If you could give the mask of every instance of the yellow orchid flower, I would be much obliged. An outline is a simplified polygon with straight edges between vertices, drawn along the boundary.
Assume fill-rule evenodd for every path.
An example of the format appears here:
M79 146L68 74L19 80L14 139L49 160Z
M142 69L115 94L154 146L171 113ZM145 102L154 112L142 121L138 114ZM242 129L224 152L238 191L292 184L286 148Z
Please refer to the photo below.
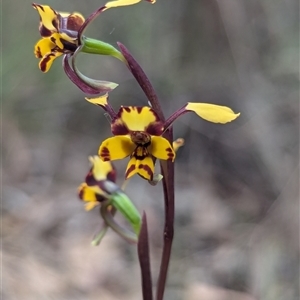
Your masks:
M86 202L85 209L88 211L99 205L99 204L105 200L108 193L106 181L112 182L112 183L116 181L116 174L115 170L113 166L109 161L105 162L101 160L98 156L89 157L90 163L91 161L92 166L88 174L87 174L85 182L80 185L78 189L78 194L80 199Z
M33 3L32 5L38 12L40 16L40 21L39 30L42 37L36 44L34 48L34 52L36 57L41 59L38 67L44 72L47 72L56 58L67 53L73 53L77 48L78 44L77 35L78 31L86 19L81 14L76 12L70 13L61 13L57 12L49 6Z
M100 157L103 161L108 161L121 159L130 156L130 160L127 167L125 174L126 179L138 174L145 179L152 181L154 173L154 161L153 157L162 160L169 160L173 162L175 158L175 152L185 143L182 138L175 140L171 145L167 139L161 136L172 125L174 121L182 115L189 112L194 112L203 119L210 122L223 124L228 123L236 119L241 113L235 113L229 107L205 103L197 103L189 102L184 106L176 111L164 122L160 121L158 115L152 108L148 107L122 106L117 114L115 112L108 101L108 94L95 98L84 98L89 102L98 106L105 110L112 120L111 127L112 132L115 136L104 140L100 146L98 153Z
M125 173L126 180L136 174L148 180L153 180L154 166L153 157L163 160L169 160L174 161L175 157L175 153L169 141L161 136L164 131L163 123L159 120L157 115L154 110L149 107L138 107L130 106L128 107L122 106L119 111L116 117L112 122L111 126L112 132L115 136L107 139L100 144L99 155L103 161L107 161L121 159L130 156L130 160Z

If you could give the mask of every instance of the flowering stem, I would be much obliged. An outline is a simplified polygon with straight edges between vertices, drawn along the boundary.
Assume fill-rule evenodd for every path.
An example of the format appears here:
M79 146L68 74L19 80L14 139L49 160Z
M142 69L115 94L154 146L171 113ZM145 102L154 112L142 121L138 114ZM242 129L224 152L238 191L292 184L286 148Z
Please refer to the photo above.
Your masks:
M95 11L88 17L80 28L78 32L78 41L81 43L82 38L85 30L86 30L87 26L91 24L90 23L100 15L103 11L107 9L105 6L103 6L101 7Z
M174 231L175 196L174 191L174 164L170 161L161 161L161 169L163 177L163 189L164 193L165 213L164 238L163 251L161 260L159 276L157 285L156 298L157 300L161 300L163 299L167 276L172 246ZM172 128L170 128L166 131L165 136L169 141L173 141L173 135Z
M164 125L165 130L168 129L177 118L186 113L190 112L190 110L187 110L186 107L188 105L185 105L173 113L165 122Z
M141 230L139 235L138 244L137 248L141 271L142 282L143 300L153 300L152 285L151 273L150 264L149 247L148 236L147 221L145 212L143 213Z
M158 98L158 97L150 81L144 72L141 67L137 62L132 56L124 45L119 42L117 43L120 49L128 64L128 67L135 78L138 82L142 89L146 95L153 109L154 109L158 116L161 121L164 122L165 118L160 104Z
M174 229L174 164L170 161L161 161L161 167L163 178L163 185L165 208L164 242L159 275L157 286L156 297L157 300L161 300L163 299L167 276L170 258L173 239ZM160 120L164 122L165 118L156 93L150 81L140 66L128 51L125 46L120 43L117 43L128 64L128 67L136 79L146 95L152 107L157 114ZM171 125L173 123L169 122L169 128L164 132L164 136L171 144L173 141L173 133Z

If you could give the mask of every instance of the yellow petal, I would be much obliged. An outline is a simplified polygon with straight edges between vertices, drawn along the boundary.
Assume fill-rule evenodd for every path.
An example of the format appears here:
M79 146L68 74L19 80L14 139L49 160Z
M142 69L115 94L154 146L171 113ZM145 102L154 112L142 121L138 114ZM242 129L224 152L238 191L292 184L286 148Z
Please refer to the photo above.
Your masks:
M72 36L70 36L64 32L57 34L57 36L59 40L62 39L71 43L75 44L77 47L77 35L76 37ZM62 42L61 45L63 45ZM54 35L53 33L52 36Z
M137 172L140 176L147 180L152 180L153 178L154 169L154 165L152 157L148 156L141 160L137 160L136 164Z
M85 210L88 211L92 210L93 209L97 206L101 204L98 202L87 202L89 203L85 203Z
M122 159L130 155L134 150L136 146L131 140L129 136L117 136L109 138L102 142L99 149L99 155L103 161Z
M199 116L204 119L210 122L224 124L232 121L236 119L240 114L240 113L235 114L229 107L216 105L212 104L202 103L193 103L189 102L186 106L186 110L193 111Z
M142 0L117 0L115 1L111 1L105 4L106 9L107 8L110 8L122 6L126 6L136 4L140 2Z
M55 47L56 45L49 39L51 38L43 38L37 42L34 49L34 53L37 58L41 58L46 55L46 54L51 52Z
M108 100L108 95L107 93L102 96L95 98L85 98L87 101L93 104L100 106L104 108L108 105L107 98Z
M92 156L88 158L92 164L92 170L93 176L97 181L106 180L109 173L114 171L114 170L111 163L108 161L102 161L99 156Z
M63 33L53 33L49 38L53 44L59 48L59 49L63 50L65 47L62 41L64 40L65 41L75 44L75 42L74 42L76 39L69 37L67 34Z
M88 187L86 183L82 183L79 187L78 190L79 198L84 201L87 202L85 206L86 211L87 210L90 210L94 208L95 206L99 205L99 202L98 202L96 193L89 187Z
M112 126L117 125L125 125L129 130L134 131L145 131L150 124L151 126L151 123L159 122L158 118L155 112L149 107L138 107L131 106L127 107L121 107L121 108L118 114L119 118L115 120Z
M48 53L45 55L43 57L40 61L39 63L39 67L42 72L48 72L54 60L55 59L63 54L63 53L55 51Z
M174 161L175 157L175 153L171 145L168 140L160 136L151 136L151 144L148 149L151 154L155 157L162 160L169 160Z
M87 183L83 182L78 188L78 192L79 198L85 202L91 203L95 203L94 204L92 208L100 203L100 202L105 200L106 195L104 191L102 190L97 186L88 186Z
M178 149L184 145L184 140L183 138L179 138L177 139L174 141L173 141L172 145L175 152L177 152Z
M127 167L125 174L125 178L128 179L133 176L133 175L138 174L142 177L147 180L152 180L153 178L154 169L154 165L152 157L148 156L142 159L137 159L137 158L133 156L130 160Z
M136 4L140 2L142 0L117 0L115 1L111 1L105 4L105 6L107 9L109 8L122 6L126 6ZM153 4L154 3L157 1L155 0L145 0Z
M57 31L57 28L53 25L56 23L57 25L57 12L54 10L49 6L45 5L41 5L33 3L33 7L37 10L40 16L42 25L46 28L52 32Z
M49 38L53 44L62 50L64 49L64 46L61 40L62 36L61 38L61 34L57 33L53 33Z
M125 173L125 179L128 179L137 173L136 163L137 159L133 156L130 160L127 166Z

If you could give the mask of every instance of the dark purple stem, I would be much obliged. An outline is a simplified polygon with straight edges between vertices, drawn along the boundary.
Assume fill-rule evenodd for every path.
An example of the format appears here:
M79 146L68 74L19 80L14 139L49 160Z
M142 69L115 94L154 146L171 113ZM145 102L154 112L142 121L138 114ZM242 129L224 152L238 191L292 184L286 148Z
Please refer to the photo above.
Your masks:
M186 113L190 112L190 110L186 110L186 108L187 104L185 105L173 113L164 123L164 129L166 130L172 125L174 121L182 115ZM171 140L170 142L172 142Z
M142 284L143 300L153 300L152 285L151 273L150 262L149 248L148 235L147 220L145 212L143 213L141 229L139 236L137 248L138 252L139 261L141 270Z
M165 215L164 236L164 240L163 251L161 260L159 276L157 285L156 296L156 300L162 300L164 295L165 288L172 246L174 231L174 223L175 205L174 182L174 163L170 161L161 161L161 169L164 180L163 181L164 200L165 206ZM173 137L172 126L165 133L165 137L171 142L173 141Z
M161 121L164 122L165 118L160 104L158 98L158 97L150 81L141 67L137 62L132 56L125 46L119 42L117 43L119 47L121 52L125 58L128 63L128 67L135 78L141 87L148 99L151 104L152 108L154 109L158 116Z
M84 32L87 27L97 16L103 12L106 8L107 7L103 6L101 7L95 11L88 17L80 28L77 35L78 39L79 45L81 45L81 38Z
M81 78L76 73L69 63L69 58L73 58L74 59L71 54L65 54L63 58L63 67L66 74L73 83L81 90L86 94L93 95L98 95L102 93L107 93L114 89L109 86L110 82L109 82L101 81L103 82L98 81L98 88L97 86L93 86L89 84ZM87 78L91 81L92 79Z
M161 161L161 169L163 177L163 185L165 209L164 242L159 275L157 286L156 299L161 300L163 299L167 277L172 245L174 230L174 210L175 212L174 203L174 164L170 161ZM146 95L152 107L158 115L159 119L164 123L165 119L162 109L155 91L150 81L140 66L128 51L125 46L120 43L118 43L121 52L127 61L128 67ZM171 125L177 115L172 115L167 121L168 129L165 131L164 136L171 144L173 141L173 133Z
M108 114L110 119L110 124L111 122L111 121L115 119L117 116L117 114L113 108L109 103L107 100L107 104L105 106L101 106L102 109ZM108 98L107 99L108 101Z
M88 94L93 95L101 93L99 92L100 91L90 86L85 83L76 75L74 71L71 67L69 63L69 60L70 54L66 54L63 58L63 67L66 74L73 83L85 93Z

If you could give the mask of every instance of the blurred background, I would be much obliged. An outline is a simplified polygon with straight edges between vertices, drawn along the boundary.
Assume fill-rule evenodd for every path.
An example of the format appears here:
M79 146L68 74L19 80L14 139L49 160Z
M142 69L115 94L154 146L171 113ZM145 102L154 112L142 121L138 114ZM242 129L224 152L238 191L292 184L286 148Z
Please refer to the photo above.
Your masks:
M123 42L140 63L155 87L167 116L187 102L206 102L229 106L241 115L235 122L225 125L210 124L193 114L184 115L174 126L174 138L183 137L186 143L178 152L176 160L176 211L174 243L165 300L294 300L299 299L299 3L295 0L202 0L168 1L158 0L154 6L144 1L134 6L109 10L95 20L85 35L111 43ZM29 0L19 1L3 1L2 30L2 233L3 299L16 300L67 300L71 299L132 300L141 299L139 266L135 247L127 244L110 230L99 247L92 247L90 243L101 224L98 211L84 212L83 204L77 197L77 187L84 179L89 169L88 156L96 154L101 141L111 135L109 124L101 109L86 102L83 93L69 81L61 66L61 59L57 59L48 73L44 74L38 69L38 62L33 53L34 44L40 39L38 28L39 18ZM116 111L120 105L147 105L147 99L125 66L114 58L81 54L78 59L80 71L91 77L116 82L121 85L110 94L110 100ZM137 177L130 181L126 191L140 211L146 210L149 222L152 273L155 284L158 275L161 252L164 211L161 185L154 187ZM93 0L48 0L47 4L59 11L79 11L86 17L105 2ZM116 163L120 185L126 164L125 160Z

